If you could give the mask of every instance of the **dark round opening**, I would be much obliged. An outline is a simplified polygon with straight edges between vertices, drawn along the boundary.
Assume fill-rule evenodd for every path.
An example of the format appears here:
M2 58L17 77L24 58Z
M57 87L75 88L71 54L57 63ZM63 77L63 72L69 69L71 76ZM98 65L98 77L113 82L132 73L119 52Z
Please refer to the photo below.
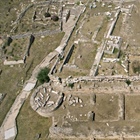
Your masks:
M51 17L51 14L47 12L43 14L45 15L43 16L47 17Z
M54 15L50 18L54 21L58 21L59 19L59 17L55 15Z

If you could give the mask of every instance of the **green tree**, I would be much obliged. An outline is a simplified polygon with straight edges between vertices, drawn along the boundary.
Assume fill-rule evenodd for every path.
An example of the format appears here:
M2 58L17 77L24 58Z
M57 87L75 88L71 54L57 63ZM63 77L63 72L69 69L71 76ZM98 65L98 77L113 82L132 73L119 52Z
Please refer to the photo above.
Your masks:
M131 81L128 79L125 81L128 86L131 84Z
M74 83L68 83L68 87L73 88L74 87Z
M50 69L46 67L42 69L41 69L39 73L38 74L37 78L40 83L42 84L46 82L49 82L50 79L48 75L50 70Z

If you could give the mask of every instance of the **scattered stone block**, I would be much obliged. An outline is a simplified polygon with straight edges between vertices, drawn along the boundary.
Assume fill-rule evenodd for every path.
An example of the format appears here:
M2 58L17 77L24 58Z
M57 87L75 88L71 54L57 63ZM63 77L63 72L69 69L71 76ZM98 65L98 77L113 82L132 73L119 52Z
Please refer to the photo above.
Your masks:
M73 103L73 101L70 100L69 103L70 107Z
M79 83L77 86L78 89L81 89L81 85Z
M69 97L67 99L69 102L72 96L71 94L67 96Z
M79 102L79 98L77 97L75 97L75 102L78 103Z
M96 114L92 111L88 112L88 116L87 114L88 120L94 121L95 115Z
M41 134L36 134L35 139L40 139L41 138Z
M64 105L61 106L63 107L61 108L66 109L66 106Z
M82 99L79 98L79 103L82 103L83 102Z
M75 103L76 103L75 99L73 99L72 102Z
M1 93L0 94L0 102L3 100L6 95L7 94Z
M59 93L57 92L52 90L52 93L57 94Z
M43 100L44 96L40 91L40 95Z
M4 99L3 98L3 93L0 93L0 100Z
M43 88L43 92L46 93L46 88Z
M63 100L66 101L67 97L68 96L64 96Z

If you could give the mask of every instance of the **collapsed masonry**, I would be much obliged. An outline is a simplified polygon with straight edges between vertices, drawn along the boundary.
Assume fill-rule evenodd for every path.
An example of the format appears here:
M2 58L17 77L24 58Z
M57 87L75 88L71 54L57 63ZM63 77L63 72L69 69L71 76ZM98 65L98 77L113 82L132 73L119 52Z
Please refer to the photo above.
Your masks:
M115 49L116 49L118 53L116 57L117 58L107 58L103 57L103 62L115 62L120 60L118 59L119 53L121 49L122 42L122 38L118 36L109 36L109 37L106 42L105 47L104 53L111 54L115 53Z
M32 95L30 101L31 106L33 109L34 110L39 114L42 116L46 117L50 116L51 113L58 108L59 108L63 101L64 95L63 93L52 90L51 86L50 88L49 85L45 84L37 88L35 92Z

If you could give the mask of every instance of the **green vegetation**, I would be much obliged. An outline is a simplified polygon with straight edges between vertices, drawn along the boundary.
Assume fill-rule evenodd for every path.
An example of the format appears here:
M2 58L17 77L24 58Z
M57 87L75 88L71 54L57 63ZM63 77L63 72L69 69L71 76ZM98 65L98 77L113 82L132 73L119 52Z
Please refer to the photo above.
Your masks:
M139 75L140 71L140 61L136 60L132 62L132 69L134 73L138 73Z
M116 62L120 65L122 64L122 63L120 59L119 61Z
M79 5L80 5L80 1L77 1L76 4Z
M112 53L116 54L120 51L116 48L114 48L114 52Z
M38 74L37 78L40 83L42 84L46 82L49 82L50 79L48 75L50 70L50 69L46 67L42 69L41 69L39 73Z
M73 88L74 87L74 83L68 83L68 87Z
M128 86L131 84L131 81L128 79L125 81Z
M38 134L40 134L40 139L42 140L46 140L49 138L47 138L49 134L49 128L51 125L51 118L48 118L42 117L38 114L31 108L29 100L31 99L29 97L25 102L21 109L19 116L17 118L18 133L16 139L17 140L35 140Z

